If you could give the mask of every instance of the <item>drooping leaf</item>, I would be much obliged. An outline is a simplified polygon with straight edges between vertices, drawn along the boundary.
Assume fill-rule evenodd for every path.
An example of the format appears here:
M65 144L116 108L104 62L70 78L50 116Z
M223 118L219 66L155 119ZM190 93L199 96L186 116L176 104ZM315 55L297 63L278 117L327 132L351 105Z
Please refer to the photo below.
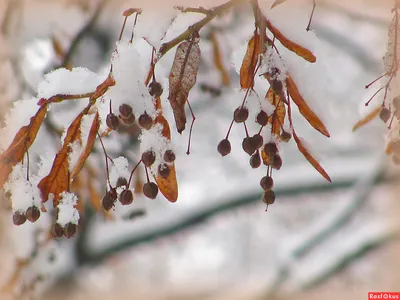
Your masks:
M9 147L0 155L0 189L4 184L12 170L13 167L22 160L25 154L35 140L38 132L42 124L47 111L48 105L44 104L30 120L30 122L28 125L24 126L18 131Z
M169 76L169 99L174 115L177 130L180 134L185 128L186 123L185 106L191 88L195 85L197 77L198 67L199 69L201 51L199 45L199 40L198 36L194 36L188 41L181 42L177 48L171 70Z
M105 94L109 88L110 87L115 85L115 81L113 78L111 72L109 75L104 82L103 82L98 86L97 87L94 93L90 96L90 100L92 103L96 101L96 99L97 99Z
M273 116L268 119L268 122L272 125L272 129L271 132L278 138L279 138L281 131L282 126L283 126L286 114L286 109L283 101L280 96L279 96L275 93L271 87L268 90L265 98L274 106L275 106L275 111Z
M352 131L354 132L355 131L361 127L368 123L374 119L378 116L382 108L379 106L376 108L368 114L363 118L356 123L353 127Z
M49 195L51 192L54 196L53 204L55 208L58 204L60 199L60 194L68 189L70 181L69 166L68 156L71 151L71 144L80 139L81 135L81 130L80 130L82 118L85 114L85 110L76 117L69 127L61 149L57 154L54 160L50 173L39 182L38 187L41 192L42 202L48 201Z
M316 58L312 52L306 48L292 41L287 38L275 27L273 25L266 17L265 19L266 25L267 27L278 40L279 40L281 44L289 50L295 53L299 56L312 63L316 62Z
M161 193L166 197L168 201L172 202L176 202L178 195L178 187L174 162L169 165L170 169L170 172L167 178L163 178L157 174L153 176L158 186ZM156 117L155 122L161 125L162 129L161 133L163 137L165 137L169 142L171 139L170 127L168 122L165 118L162 113L161 101L160 97L157 96L155 106L158 112Z
M301 95L296 85L293 80L289 74L287 74L286 83L289 95L293 99L294 103L298 106L300 112L313 127L324 135L330 137L329 133L325 126L319 118L311 109L307 104L303 97Z
M290 102L289 101L288 108L288 117L289 121L292 131L292 135L296 143L299 150L305 157L310 163L327 181L331 182L331 179L327 173L322 167L317 160L313 157L309 151L303 144L301 140L297 135L293 126L293 122L292 119Z
M246 53L245 53L240 70L240 80L241 88L244 89L252 88L254 84L254 74L258 60L259 54L261 53L260 36L257 31L255 31L253 37L249 40Z
M327 173L319 163L311 154L303 144L300 139L295 132L294 130L292 133L295 141L299 150L311 164L327 181L332 182L331 179Z
M71 172L70 176L70 180L73 180L76 175L80 172L83 167L86 160L89 156L91 152L96 139L96 136L100 125L99 120L99 116L98 112L97 112L92 123L86 143L85 147L82 152L76 164Z
M272 9L277 6L287 1L288 0L278 0L274 1L275 2L271 5L271 9Z
M223 63L221 51L218 42L215 32L211 32L210 36L210 40L213 47L213 57L214 63L221 75L223 85L228 86L230 85L230 79L227 71Z

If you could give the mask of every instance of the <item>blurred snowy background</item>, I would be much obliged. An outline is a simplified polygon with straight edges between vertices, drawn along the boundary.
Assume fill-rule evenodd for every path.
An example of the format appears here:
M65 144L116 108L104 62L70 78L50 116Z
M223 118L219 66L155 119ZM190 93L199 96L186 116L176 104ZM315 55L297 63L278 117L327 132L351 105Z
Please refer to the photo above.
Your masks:
M282 146L284 161L282 169L274 174L277 199L266 213L258 183L265 170L249 168L247 154L241 150L242 128L234 127L231 134L232 154L222 159L215 148L226 132L238 102L238 76L232 65L254 30L254 22L249 11L237 10L210 23L217 29L225 64L229 69L232 87L221 87L218 71L212 65L212 46L208 39L201 40L202 62L196 86L191 95L191 103L197 118L194 126L191 156L184 155L188 133L172 135L178 149L177 170L179 185L179 200L171 205L160 194L155 201L140 199L135 203L133 212L144 211L144 216L116 222L104 220L102 216L88 212L83 230L72 240L61 240L55 254L55 261L43 263L39 260L36 269L46 275L40 291L50 299L111 299L115 297L122 299L265 299L293 297L317 299L343 295L353 299L366 299L368 291L393 291L400 288L399 225L398 172L384 154L384 124L377 120L353 134L352 126L365 112L364 104L376 90L365 90L364 86L383 73L382 57L385 52L388 25L391 19L392 1L318 1L310 33L305 30L312 7L312 1L288 1L272 11L268 9L273 1L259 1L274 24L292 39L312 48L319 61L312 67L288 53L285 58L309 101L325 122L331 134L330 140L321 136L305 123L298 114L293 118L299 133L304 138L332 178L333 184L326 183L291 143ZM166 2L142 3L138 1L94 1L4 0L0 5L0 75L0 108L3 115L12 101L29 98L37 94L37 86L43 79L44 74L62 64L52 46L52 36L59 38L68 50L75 41L71 57L71 66L82 66L104 75L108 71L110 54L113 50L122 22L121 12L128 7L147 7L167 6ZM6 284L12 276L18 254L32 240L25 235L30 231L12 224L11 213L5 203L2 213L0 255L0 282ZM134 138L112 137L104 142L117 153L122 148L134 157L139 148ZM191 13L180 26L184 29L202 17ZM210 7L210 2L181 1L168 3ZM205 87L215 87L217 95L206 91ZM73 108L74 104L68 103L62 109ZM224 3L218 0L211 5Z

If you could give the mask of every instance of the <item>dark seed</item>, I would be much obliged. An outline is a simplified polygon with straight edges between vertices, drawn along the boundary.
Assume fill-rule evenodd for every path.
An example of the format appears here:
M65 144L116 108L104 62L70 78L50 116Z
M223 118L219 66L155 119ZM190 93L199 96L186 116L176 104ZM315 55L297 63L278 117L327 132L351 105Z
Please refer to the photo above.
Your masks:
M269 205L273 204L275 201L275 194L272 190L268 190L264 192L263 197L263 202Z
M149 94L154 97L158 97L162 95L163 91L163 87L162 86L159 82L153 81L148 85Z
M262 189L266 191L267 190L271 190L273 188L274 184L273 178L269 176L264 176L260 181L260 185L262 188Z
M154 163L156 158L155 155L154 151L150 150L146 151L147 152L142 153L142 161L145 166L149 167Z
M176 157L175 153L171 150L166 150L163 157L165 162L171 163L172 162L176 159Z
M283 142L287 142L291 139L292 135L288 132L285 132L284 130L280 136L280 137Z
M273 79L271 83L271 87L276 94L279 95L281 94L283 87L282 83L281 81L277 79Z
M103 208L107 211L111 210L114 205L114 201L115 202L111 196L110 193L107 192L105 196L103 197L102 202Z
M257 123L261 125L262 126L266 126L268 123L268 116L266 112L262 110L258 114L256 118Z
M26 221L26 217L24 213L19 211L15 211L17 212L14 212L13 217L13 223L18 226L24 224Z
M153 123L153 121L151 117L145 112L139 116L138 122L141 127L147 130L148 130L152 127Z
M143 194L147 197L151 199L155 199L158 193L158 186L153 182L148 182L143 185Z
M218 145L217 149L219 153L223 156L224 156L228 155L231 151L231 144L229 140L227 139L222 139Z
M74 234L75 236L75 234L77 230L77 225L72 223L69 223L65 226L64 231L64 236L67 238L71 238Z
M380 112L380 115L379 116L381 120L385 123L390 119L391 114L390 110L384 107L383 107Z
M263 138L260 134L257 134L253 135L253 136L251 141L256 149L258 149L262 147L263 143Z
M259 152L258 151L253 155L251 156L250 160L250 164L252 168L258 168L261 164L261 160Z
M114 130L118 130L120 124L119 123L119 119L115 114L111 113L109 113L106 118L106 124L110 129Z
M132 114L132 107L130 105L126 104L122 104L119 108L119 110L121 117L125 119L125 118L129 118Z
M271 159L271 167L277 170L279 170L282 166L282 159L279 154L275 154Z
M252 138L250 137L246 137L243 139L242 146L243 150L248 154L251 155L256 151L256 147L255 146L253 142L252 144Z
M158 166L158 174L162 177L166 179L169 175L170 173L170 169L168 165L163 163Z
M234 112L234 121L237 123L241 123L247 120L249 113L248 109L245 107L238 107Z
M270 142L264 145L264 151L267 156L270 157L274 156L278 151L276 144L274 142Z
M56 223L55 222L52 226L51 230L51 234L54 238L58 238L62 237L64 233L64 229L62 228L60 224Z
M27 219L31 222L34 222L38 220L40 216L40 211L36 206L32 206L27 209L25 214Z
M126 186L128 184L127 179L123 177L119 177L116 183L116 187Z
M400 109L400 96L396 96L393 100L393 105L396 109Z
M120 195L119 200L122 205L128 205L132 203L133 201L133 194L131 190L126 189L122 191Z
M134 123L136 118L134 114L130 115L129 117L125 118L121 118L122 122L126 125L128 126L132 126Z

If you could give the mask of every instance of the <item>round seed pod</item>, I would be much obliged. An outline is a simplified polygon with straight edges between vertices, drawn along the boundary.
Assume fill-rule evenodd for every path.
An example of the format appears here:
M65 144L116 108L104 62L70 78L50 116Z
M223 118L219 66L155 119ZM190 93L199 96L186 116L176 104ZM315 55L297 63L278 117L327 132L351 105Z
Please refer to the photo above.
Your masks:
M127 189L126 189L122 191L120 195L119 200L122 205L130 205L133 201L133 194L131 190Z
M26 217L24 213L20 211L15 211L13 214L13 223L18 226L24 224L26 221Z
M247 108L243 106L244 107L239 107L235 109L234 113L234 117L233 117L235 122L237 123L241 123L246 121L248 117L249 113L248 109Z
M171 163L175 161L176 157L175 153L171 150L166 150L163 157L164 161L168 163Z
M55 222L52 226L51 231L51 235L55 238L61 238L63 236L64 232L64 230L60 224L56 223Z
M110 193L107 192L103 198L102 201L103 208L107 211L111 210L113 207L115 202L113 198L111 197Z
M281 133L280 138L283 142L287 142L291 139L292 135L288 132L285 131Z
M116 186L116 187L127 186L128 183L126 178L124 177L120 177L117 179Z
M153 121L151 117L145 112L139 116L138 122L141 127L147 130L148 130L152 127L153 123Z
M263 202L269 205L273 204L275 201L275 194L272 190L268 190L264 192L263 197Z
M384 107L382 107L382 108L379 115L380 119L385 123L390 119L391 113L389 109Z
M270 142L264 145L264 151L268 157L271 157L275 155L278 151L277 145L273 142Z
M159 82L153 81L148 85L149 94L154 97L158 97L162 95L163 91L163 87L162 86Z
M149 167L154 163L156 158L155 155L154 151L150 150L143 152L142 155L142 161L145 166Z
M131 106L127 104L122 104L119 108L119 110L120 114L123 119L129 118L134 113L132 113L133 111Z
M132 113L129 117L125 118L121 117L121 121L126 125L128 126L132 126L134 123L136 119L135 115L133 114Z
M25 213L27 220L28 220L33 223L34 222L35 222L39 219L40 215L40 211L36 206L32 206L28 208Z
M271 159L271 167L277 170L279 170L282 166L282 159L279 154L275 154Z
M271 83L271 87L276 94L280 95L283 89L283 85L281 81L277 79L273 79Z
M266 126L268 123L268 116L266 112L262 110L258 113L258 114L256 118L257 123L261 125L262 126Z
M250 166L253 168L258 168L261 164L261 158L259 153L258 151L250 157Z
M171 171L168 165L164 163L163 163L158 166L158 174L162 177L166 179L169 175Z
M229 140L227 139L222 139L218 145L217 149L219 153L223 156L224 156L228 155L231 151L231 144Z
M158 185L153 182L148 182L143 185L143 194L147 197L151 199L155 199L158 193Z
M271 190L273 188L274 184L273 178L269 176L264 176L260 181L260 185L262 189L266 191L267 190Z
M110 129L114 130L118 130L119 126L120 126L119 119L115 114L111 113L109 113L106 118L106 124Z
M258 149L262 147L263 143L263 138L260 134L256 134L252 136L251 141L256 149Z
M256 150L256 148L253 142L251 137L246 137L243 139L242 146L243 149L247 154L252 155Z
M77 230L77 225L72 223L68 223L64 228L64 235L66 238L70 238L75 235L75 234Z

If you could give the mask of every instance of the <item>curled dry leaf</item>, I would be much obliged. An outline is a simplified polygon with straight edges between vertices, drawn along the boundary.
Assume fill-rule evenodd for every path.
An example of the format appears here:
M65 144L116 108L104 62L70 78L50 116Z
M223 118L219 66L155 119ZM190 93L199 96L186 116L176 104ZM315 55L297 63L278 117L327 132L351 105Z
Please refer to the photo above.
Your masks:
M331 179L327 173L322 167L316 159L314 158L303 144L300 139L295 132L294 130L292 133L295 141L299 150L311 164L327 181L332 182Z
M223 63L221 51L218 42L215 32L211 32L210 36L210 40L212 44L213 48L213 57L214 63L221 75L223 85L228 86L230 85L230 79L227 71Z
M272 130L271 131L278 139L280 138L281 128L284 123L285 118L286 114L286 109L284 103L284 102L281 98L281 97L276 94L270 86L267 93L265 98L273 105L275 106L275 111L272 117L269 118L268 121L272 126Z
M48 201L49 195L51 192L54 196L53 204L55 208L58 204L60 199L60 194L68 189L70 181L69 166L68 156L71 151L70 145L81 138L81 130L80 130L82 118L85 115L86 111L83 111L76 117L69 127L61 149L57 154L54 160L50 173L39 182L38 187L41 192L42 202Z
M361 127L368 123L374 119L378 116L382 108L383 107L379 106L376 108L368 114L363 118L356 123L353 127L352 131L354 132L355 131Z
M252 88L254 84L254 74L256 67L259 55L261 53L260 40L260 36L257 31L255 31L253 37L249 40L246 53L243 59L242 64L240 70L240 80L241 88L244 89Z
M267 155L264 150L263 148L261 151L261 156L264 164L267 165L271 165L271 158L268 156Z
M300 112L313 127L324 135L330 137L329 133L325 126L316 114L313 112L299 92L297 87L293 80L289 74L287 74L286 81L288 92L290 96L298 107Z
M189 41L182 42L177 48L169 77L169 100L174 114L177 130L180 134L185 128L186 123L185 106L191 88L195 85L199 66L201 53L199 45L199 37L194 35L193 35Z
M48 104L44 104L30 120L30 122L28 125L24 126L18 131L9 147L0 155L0 189L4 184L12 170L13 167L22 160L25 154L30 147L33 143L42 124L48 108Z
M90 97L90 102L92 103L96 101L96 99L97 99L102 96L107 92L108 88L115 85L115 81L110 73L104 82L103 82L98 86L97 87L95 91Z
M289 50L295 53L299 56L312 63L316 62L316 58L312 52L306 48L292 41L287 38L275 27L272 24L267 18L264 18L267 27L275 37L279 40L281 44Z
M178 195L178 187L175 166L173 162L170 166L170 172L166 179L157 174L153 176L158 186L161 193L166 197L168 201L172 202L176 202ZM168 122L165 118L162 113L161 101L160 97L157 96L155 106L158 112L156 117L155 122L161 125L162 129L161 133L163 137L170 141L171 139L170 127Z
M86 160L89 156L92 150L100 124L99 120L99 116L98 112L97 112L94 118L91 126L86 144L79 158L70 175L70 180L72 181L76 175L80 172L83 167Z

